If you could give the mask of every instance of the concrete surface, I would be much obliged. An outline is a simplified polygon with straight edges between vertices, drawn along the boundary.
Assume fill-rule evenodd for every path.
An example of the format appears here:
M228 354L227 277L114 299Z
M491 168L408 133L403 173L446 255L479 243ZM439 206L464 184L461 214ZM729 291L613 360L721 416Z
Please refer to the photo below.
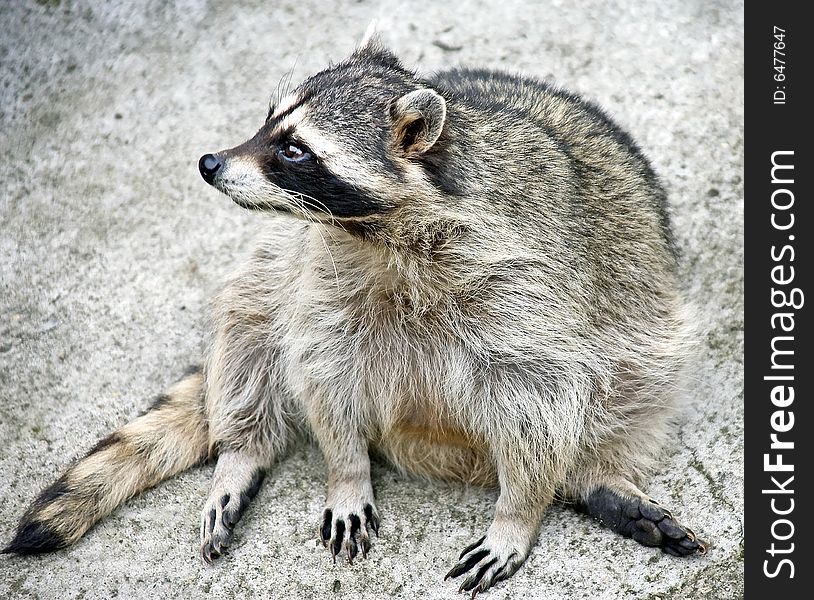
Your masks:
M686 255L685 280L706 327L701 365L689 383L690 406L674 449L647 489L716 545L707 556L683 561L636 545L561 507L549 511L530 559L518 574L489 593L488 598L736 598L743 590L742 250L743 168L742 4L699 0L519 3L512 0L403 3L388 0L339 4L315 0L233 3L200 0L123 2L1 0L3 25L0 34L0 291L0 537L5 543L28 502L96 439L131 418L201 353L207 297L249 246L264 218L246 213L203 183L194 166L199 155L240 142L259 128L275 85L293 67L295 81L350 52L371 18L378 18L386 40L408 62L425 71L457 64L485 65L550 77L601 102L638 139L666 183L672 199L679 242ZM198 516L213 467L199 467L128 502L69 550L34 558L0 557L0 598L435 598L458 598L455 583L441 581L462 546L479 536L489 523L495 492L403 478L378 464L373 476L383 517L382 536L367 561L334 565L315 537L323 500L324 464L315 448L295 450L272 474L240 526L232 554L212 569L197 560Z

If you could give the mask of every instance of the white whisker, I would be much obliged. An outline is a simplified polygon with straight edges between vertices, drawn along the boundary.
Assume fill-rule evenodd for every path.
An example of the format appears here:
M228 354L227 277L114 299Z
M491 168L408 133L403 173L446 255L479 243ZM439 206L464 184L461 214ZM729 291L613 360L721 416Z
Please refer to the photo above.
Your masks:
M341 285L339 280L338 271L334 257L320 227L322 223L316 219L306 207L303 202L302 197L307 195L282 188L280 189L286 197L301 213L305 220L313 224L316 231L320 238L328 256L331 262L335 277L335 280L338 292L341 292Z

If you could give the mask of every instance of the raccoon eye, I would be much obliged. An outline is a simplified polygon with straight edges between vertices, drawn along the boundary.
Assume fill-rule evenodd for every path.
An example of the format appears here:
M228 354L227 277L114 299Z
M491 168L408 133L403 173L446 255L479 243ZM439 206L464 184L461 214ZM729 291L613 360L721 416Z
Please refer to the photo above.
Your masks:
M278 152L285 160L292 162L301 162L310 158L311 156L309 152L302 148L292 143L285 143Z

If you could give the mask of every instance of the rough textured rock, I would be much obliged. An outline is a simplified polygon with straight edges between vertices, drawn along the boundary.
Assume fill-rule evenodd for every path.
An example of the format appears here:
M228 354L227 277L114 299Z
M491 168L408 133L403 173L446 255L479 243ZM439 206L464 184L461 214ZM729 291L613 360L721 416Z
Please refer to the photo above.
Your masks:
M272 91L291 68L295 81L350 52L371 18L378 18L386 40L408 62L426 71L462 63L502 68L551 78L600 102L640 141L670 191L687 288L699 309L704 331L701 360L688 385L688 409L675 445L647 491L715 544L707 556L680 560L637 545L562 507L549 511L529 561L518 574L489 593L489 598L735 598L743 591L742 330L743 8L741 2L484 2L359 2L341 6L312 0L233 3L193 0L113 3L31 0L4 4L0 51L0 433L0 537L7 540L29 500L97 439L138 412L201 353L207 298L250 243L263 218L244 212L202 182L195 169L198 155L242 141L259 126ZM489 522L495 492L405 478L377 464L374 475L383 533L368 559L334 566L316 538L324 491L324 465L317 450L302 447L275 469L241 524L230 556L214 567L204 567L197 556L198 516L213 467L199 467L126 503L71 549L38 558L0 557L0 598L272 597L458 598L456 583L441 580L463 546L480 535Z

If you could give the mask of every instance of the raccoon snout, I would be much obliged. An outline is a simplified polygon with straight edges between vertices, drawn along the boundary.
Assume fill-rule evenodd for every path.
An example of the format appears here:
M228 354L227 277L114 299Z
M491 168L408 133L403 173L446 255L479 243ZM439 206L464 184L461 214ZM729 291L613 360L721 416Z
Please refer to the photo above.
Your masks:
M202 177L208 184L213 185L214 179L216 175L221 169L223 164L221 160L212 154L204 154L199 160L198 166Z

